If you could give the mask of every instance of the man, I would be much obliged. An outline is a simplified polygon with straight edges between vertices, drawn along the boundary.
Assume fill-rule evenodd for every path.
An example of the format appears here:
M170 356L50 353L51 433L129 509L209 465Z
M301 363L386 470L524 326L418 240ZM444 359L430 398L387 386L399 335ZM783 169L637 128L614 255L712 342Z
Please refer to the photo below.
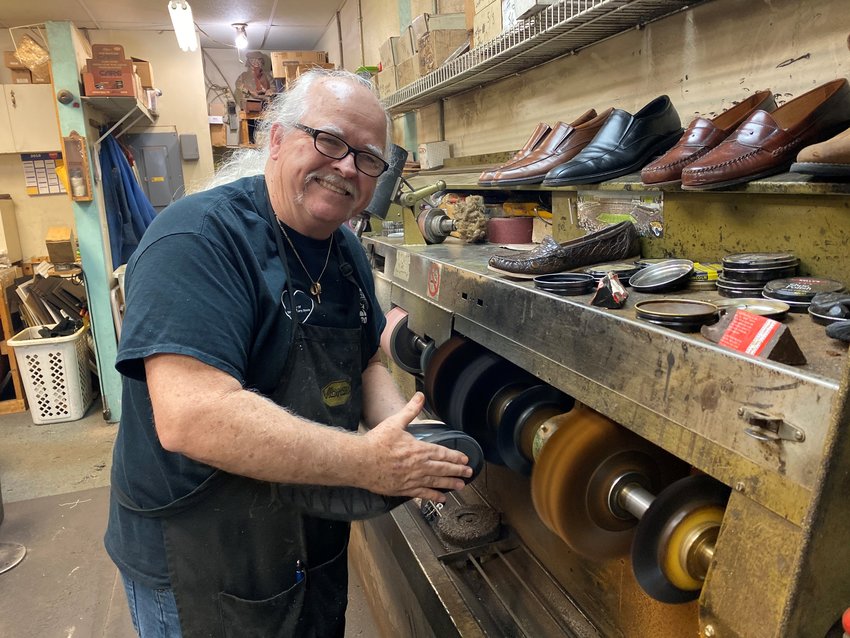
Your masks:
M117 365L124 377L123 416L114 452L110 517L105 546L124 577L134 623L142 636L342 636L346 601L348 522L309 515L294 504L292 485L348 486L391 496L446 500L442 490L460 489L471 474L465 454L416 440L405 429L423 407L421 393L405 404L376 353L383 324L365 255L352 233L339 227L366 207L385 164L388 118L365 80L348 73L314 70L303 76L273 105L264 120L263 149L239 156L222 173L228 180L263 163L263 172L181 199L158 216L129 262L126 277L127 304ZM361 419L371 429L364 434L353 433Z

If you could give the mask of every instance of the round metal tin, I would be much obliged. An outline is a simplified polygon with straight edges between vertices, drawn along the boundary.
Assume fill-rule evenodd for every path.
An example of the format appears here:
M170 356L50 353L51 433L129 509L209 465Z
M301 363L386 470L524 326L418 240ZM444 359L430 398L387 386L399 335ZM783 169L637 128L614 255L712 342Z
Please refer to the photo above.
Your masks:
M722 299L711 302L723 313L733 311L739 309L745 310L754 314L767 317L776 320L780 320L785 318L790 308L789 304L779 301L770 299L749 297L749 298Z
M828 325L835 322L846 321L850 319L850 294L844 293L818 293L812 300L808 308L808 311L814 321L822 325Z
M723 272L725 278L736 281L747 282L762 282L762 283L776 279L792 277L796 275L798 270L799 262L790 265L769 267L759 269L739 268L726 267Z
M718 309L713 303L687 299L659 299L639 302L635 305L636 316L640 319L659 325L684 332L697 332L701 326L714 323L718 316Z
M559 273L555 274L541 275L535 277L533 281L536 287L545 291L563 295L579 295L586 294L592 291L595 286L596 281L591 275L584 273Z
M841 282L831 280L808 277L794 277L785 279L779 279L767 282L763 290L763 296L791 303L802 303L809 304L817 293L835 293L844 291L845 287Z
M717 285L716 280L706 281L690 279L687 285L687 289L696 291L717 290Z
M718 292L721 296L732 298L749 297L754 297L761 294L763 289L763 282L741 282L731 281L722 276L717 279L716 285Z
M628 278L642 268L633 262L613 262L615 263L600 264L584 268L583 272L588 274L596 279L600 279L605 276L608 272L615 272L622 282L624 277Z
M774 253L766 252L756 253L737 253L726 255L722 260L723 268L744 269L760 269L775 267L783 267L796 265L799 261L794 254L779 252Z
M672 259L646 267L631 276L630 281L631 287L638 292L666 292L680 289L685 287L694 267L693 261L682 259Z

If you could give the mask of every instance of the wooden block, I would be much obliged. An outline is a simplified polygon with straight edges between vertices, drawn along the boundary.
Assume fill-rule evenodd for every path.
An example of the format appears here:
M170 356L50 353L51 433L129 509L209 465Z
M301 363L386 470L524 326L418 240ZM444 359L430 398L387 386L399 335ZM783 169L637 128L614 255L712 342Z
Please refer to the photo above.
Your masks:
M728 313L721 318L719 322L711 326L703 326L700 331L706 338L720 345L749 355L792 365L802 365L806 363L806 359L792 335L789 327L774 320L739 309L734 314Z

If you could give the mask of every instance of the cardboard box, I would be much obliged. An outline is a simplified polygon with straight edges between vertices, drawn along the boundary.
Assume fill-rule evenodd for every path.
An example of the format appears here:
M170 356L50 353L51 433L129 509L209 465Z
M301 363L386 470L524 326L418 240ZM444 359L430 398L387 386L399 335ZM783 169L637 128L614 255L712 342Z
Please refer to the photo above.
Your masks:
M433 30L452 30L461 29L465 30L466 26L466 19L463 13L441 15L439 14L426 14L418 15L411 21L411 27L413 34L414 42L418 52L418 43L421 37L427 32Z
M32 78L31 73L28 69L24 68L25 69L10 69L11 77L12 77L11 82L13 84L32 84Z
M97 80L92 72L84 72L83 77L85 96L105 96L120 97L127 96L131 97L136 95L136 88L137 76L131 72L120 72L116 75L106 77L100 76Z
M276 78L286 78L285 66L290 63L297 64L303 64L312 63L323 64L327 63L327 52L323 51L274 51L270 53L272 65L272 75Z
M18 58L15 51L4 51L4 64L7 68L12 69L25 69L27 68Z
M121 63L126 62L123 46L116 44L91 44L92 54L92 59L105 62L109 61Z
M139 58L132 57L131 59L137 75L139 76L142 88L151 89L155 88L152 70L152 66L150 62Z
M443 14L464 13L465 9L465 0L437 0L437 6L436 13Z
M68 227L49 227L45 237L45 241L50 262L54 264L63 264L74 263L76 260L76 248L74 242L74 238L72 229Z
M417 54L420 76L424 76L440 67L455 50L468 42L468 32L464 29L454 29L450 30L438 30L430 31L420 38Z
M303 73L313 68L334 69L335 65L331 63L309 63L305 64L300 64L296 66L296 77L300 76Z
M35 84L49 84L51 81L50 62L46 62L36 67L31 70L32 82Z
M380 97L385 98L397 91L396 66L383 67L385 68L373 77Z
M383 68L394 66L404 59L405 52L401 44L401 36L392 36L379 45L379 59Z
M472 40L472 46L477 47L496 38L503 31L502 8L502 4L501 0L493 0L490 4L486 5L482 10L475 13L474 20Z
M418 57L415 56L401 62L401 63L396 66L396 76L397 90L411 84L420 77L419 72L419 64Z
M449 143L445 141L439 141L420 144L418 147L418 159L422 170L437 168L443 166L445 158L451 157Z
M211 145L214 147L227 147L227 127L224 123L216 124L209 124L210 131Z
M398 58L395 63L397 67L402 62L415 56L416 52L416 44L413 39L413 34L411 25L409 25L400 35L400 39L398 43Z
M540 12L553 4L555 0L513 0L515 17L517 19L526 19Z

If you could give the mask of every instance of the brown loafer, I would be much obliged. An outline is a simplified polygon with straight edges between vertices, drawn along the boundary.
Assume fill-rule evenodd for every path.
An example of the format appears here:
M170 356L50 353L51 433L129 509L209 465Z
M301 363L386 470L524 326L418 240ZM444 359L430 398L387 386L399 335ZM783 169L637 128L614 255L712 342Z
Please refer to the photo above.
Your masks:
M698 118L693 121L675 146L666 153L642 169L641 180L646 185L667 185L680 183L683 169L703 156L722 142L746 119L756 110L773 111L776 107L773 94L769 89L754 94L712 119Z
M514 154L508 161L500 165L482 172L478 179L479 185L491 186L496 171L503 166L507 166L525 157L541 144L549 134L552 129L547 123L539 123L531 135L521 149Z
M540 245L531 250L511 253L500 253L492 256L489 261L489 267L494 270L508 274L543 275L573 269L583 266L611 261L616 261L639 255L640 249L637 230L631 221L624 221L582 237L559 243L549 236L545 236Z
M791 171L799 173L814 175L821 177L832 177L845 179L850 177L850 128L829 140L803 148L798 155L796 161L791 167Z
M795 98L770 113L757 109L737 130L718 146L682 171L682 189L699 190L725 187L787 171L801 147L825 140L850 124L850 87L844 78L826 83Z
M507 186L525 184L536 184L542 182L549 170L570 160L589 144L614 110L610 108L597 116L594 110L590 110L577 120L570 124L560 122L555 126L545 142L523 159L496 171L493 180L494 185ZM589 113L595 115L588 118Z

